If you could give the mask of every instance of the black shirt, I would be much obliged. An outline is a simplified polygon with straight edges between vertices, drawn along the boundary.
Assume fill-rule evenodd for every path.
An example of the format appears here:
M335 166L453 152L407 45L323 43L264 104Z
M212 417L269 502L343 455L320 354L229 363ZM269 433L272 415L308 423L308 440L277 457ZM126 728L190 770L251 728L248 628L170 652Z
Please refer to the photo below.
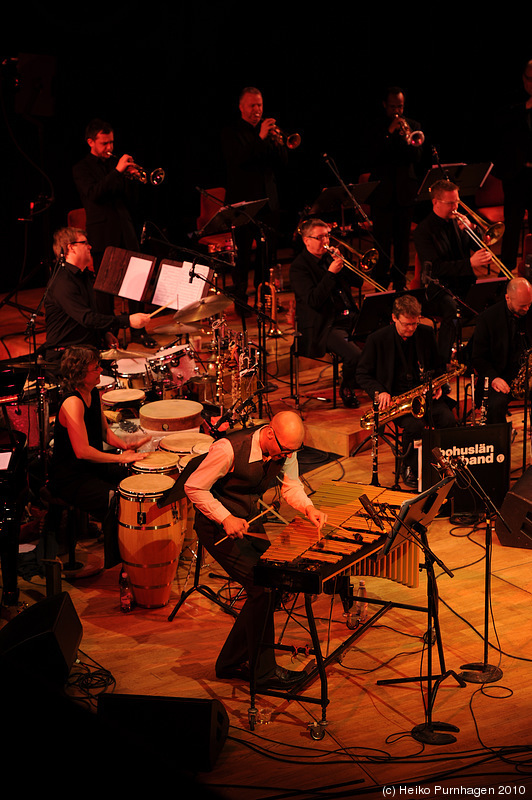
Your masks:
M64 267L60 268L49 288L44 304L46 324L46 349L54 349L78 345L92 345L99 348L103 341L103 335L108 331L129 326L129 314L124 314L117 316L99 313L95 309L92 274L89 269L81 270L67 262Z

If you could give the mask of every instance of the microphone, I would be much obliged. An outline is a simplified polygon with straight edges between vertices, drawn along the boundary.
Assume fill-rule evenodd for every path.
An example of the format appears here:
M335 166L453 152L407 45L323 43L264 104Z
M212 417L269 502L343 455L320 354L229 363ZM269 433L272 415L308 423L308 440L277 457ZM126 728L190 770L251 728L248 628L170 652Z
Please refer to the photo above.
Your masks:
M440 448L435 447L437 448L433 448L432 453L438 464L445 476L454 477L455 473L449 461L444 458Z
M365 510L374 523L382 530L384 530L384 526L375 508L372 503L367 496L368 495L362 494L359 499Z
M144 221L142 228L140 239L140 245L143 245L146 239L146 222Z
M189 273L189 284L191 284L194 278L195 276L196 278L195 271L196 259L194 259L194 261L192 263L192 267Z

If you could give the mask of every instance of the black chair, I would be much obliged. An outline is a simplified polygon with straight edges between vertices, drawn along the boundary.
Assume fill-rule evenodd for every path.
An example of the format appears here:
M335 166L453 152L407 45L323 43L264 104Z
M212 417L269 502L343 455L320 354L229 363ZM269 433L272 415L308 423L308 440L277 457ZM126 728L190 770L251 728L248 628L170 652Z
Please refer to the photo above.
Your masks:
M290 361L290 397L294 398L296 402L296 408L299 409L300 405L299 356L299 342L301 335L298 331L296 322L294 337L289 353ZM339 383L339 359L337 355L333 353L329 353L323 357L303 356L305 358L325 364L332 364L333 372L333 392L332 407L337 408L337 391Z

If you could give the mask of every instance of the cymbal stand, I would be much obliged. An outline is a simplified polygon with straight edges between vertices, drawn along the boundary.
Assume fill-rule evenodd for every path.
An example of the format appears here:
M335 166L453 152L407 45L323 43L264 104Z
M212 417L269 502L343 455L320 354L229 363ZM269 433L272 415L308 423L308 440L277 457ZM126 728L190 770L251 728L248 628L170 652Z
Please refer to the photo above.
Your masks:
M446 670L438 614L438 593L434 567L435 562L452 578L453 574L429 547L427 537L427 528L417 521L408 526L400 519L401 524L412 538L419 544L425 556L424 568L427 576L427 626L425 637L427 648L427 674L415 677L376 681L378 685L387 685L422 681L427 683L425 703L425 721L415 726L411 732L412 737L421 743L438 744L448 744L457 740L453 733L460 730L452 724L433 721L433 710L439 685L448 677L453 676L462 689L466 686L465 682L455 671ZM433 675L432 641L437 645L440 668L440 675ZM392 514L399 520L398 515L390 508Z

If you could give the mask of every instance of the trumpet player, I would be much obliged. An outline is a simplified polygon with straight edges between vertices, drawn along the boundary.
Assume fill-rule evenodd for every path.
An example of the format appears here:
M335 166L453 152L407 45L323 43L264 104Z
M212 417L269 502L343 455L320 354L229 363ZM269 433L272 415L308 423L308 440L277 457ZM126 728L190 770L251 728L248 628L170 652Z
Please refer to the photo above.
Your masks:
M458 185L446 180L439 180L432 185L431 190L432 211L417 227L414 233L414 242L417 254L423 268L428 303L426 310L428 315L442 317L438 335L438 345L440 353L446 364L450 362L453 344L456 337L456 324L458 309L457 298L465 298L469 289L476 281L475 269L486 266L490 263L491 257L489 250L476 245L456 217L460 201Z
M271 135L277 121L271 117L263 118L263 100L261 92L256 87L247 87L240 93L239 102L240 118L222 131L221 142L226 171L226 204L266 199L266 203L254 218L236 228L235 237L237 256L232 275L236 312L244 317L252 312L247 306L248 277L252 267L253 246L255 242L254 279L255 289L268 277L270 267L276 263L277 237L280 213L277 185L276 171L287 163L287 149L277 145Z
M420 324L421 307L417 299L410 295L404 295L395 299L392 314L392 324L376 331L369 335L361 355L356 373L357 383L373 401L377 393L379 411L384 411L391 405L393 397L404 394L427 382L429 377L437 377L444 373L445 369L438 352L435 335L431 327ZM409 488L417 488L418 476L416 452L413 445L415 439L419 439L423 430L430 424L437 428L455 427L456 419L440 388L436 390L424 416L420 419L410 414L398 415L395 421L402 429L403 481Z
M110 246L138 252L141 248L133 221L132 214L138 202L138 183L127 179L127 172L134 170L136 166L132 157L128 153L117 159L112 158L114 147L114 132L111 124L99 119L94 119L86 127L85 138L90 151L73 167L73 177L86 214L86 230L88 239L91 243L94 269L97 274L105 249ZM112 295L94 292L98 310L106 314L114 314L114 301ZM157 342L142 328L132 333L132 340L150 348L156 347ZM143 309L141 304L135 301L129 301L130 312L140 313Z
M524 278L514 278L508 284L505 298L482 312L477 319L473 336L472 364L479 377L478 386L483 387L485 377L489 378L486 423L491 424L505 422L509 404L513 397L513 392L524 390L524 382L522 387L516 386L515 381L519 373L525 354L532 346L532 285Z
M320 219L312 219L302 223L299 228L304 248L295 258L290 269L290 282L296 298L296 315L300 337L298 344L298 354L320 358L327 352L336 354L342 363L342 380L339 392L343 403L347 408L356 408L359 404L355 391L356 383L356 370L361 350L350 338L358 312L358 308L353 298L352 289L361 285L364 280L344 266L344 261L337 249L329 247L329 226Z
M404 116L405 96L401 87L391 86L386 88L375 118L369 120L365 140L366 165L364 169L370 172L370 180L380 182L370 198L373 235L380 248L380 258L372 276L386 288L391 281L395 290L404 289L409 265L410 232L415 198L423 172L428 165L427 148L419 137L420 123ZM411 133L418 131L417 138L411 139Z

